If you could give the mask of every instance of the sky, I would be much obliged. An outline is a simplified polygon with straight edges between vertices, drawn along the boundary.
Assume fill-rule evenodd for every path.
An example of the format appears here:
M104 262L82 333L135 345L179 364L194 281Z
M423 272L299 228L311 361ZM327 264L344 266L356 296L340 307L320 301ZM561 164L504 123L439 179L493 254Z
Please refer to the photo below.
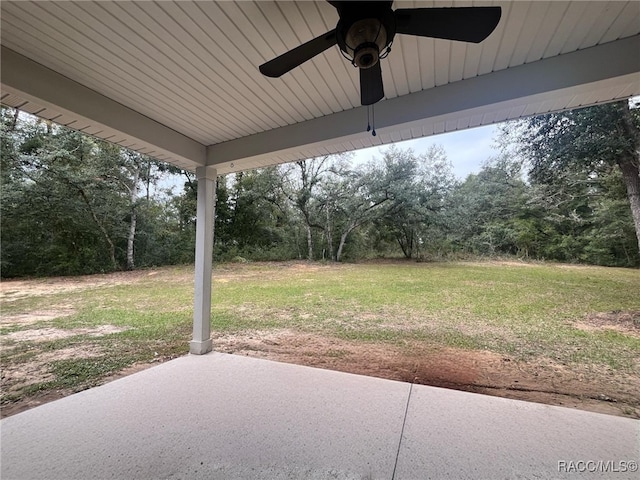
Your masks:
M497 150L492 148L497 131L497 125L489 125L460 131L452 132L401 142L394 144L401 149L411 148L416 154L423 154L431 145L438 144L444 147L448 160L452 163L454 174L461 180L465 179L468 174L479 172L485 160L498 154ZM362 149L355 152L354 161L359 162L369 161L373 157L382 158L382 152L390 146L385 146Z

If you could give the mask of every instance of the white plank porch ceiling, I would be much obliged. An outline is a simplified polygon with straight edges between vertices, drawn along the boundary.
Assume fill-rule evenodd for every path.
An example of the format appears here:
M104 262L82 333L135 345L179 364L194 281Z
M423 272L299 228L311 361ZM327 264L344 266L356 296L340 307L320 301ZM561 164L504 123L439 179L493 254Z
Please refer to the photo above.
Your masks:
M358 73L340 54L336 46L277 80L260 75L257 66L288 50L335 27L338 17L335 9L325 1L280 2L144 1L1 1L1 45L204 146L212 146L280 128L360 108ZM428 1L413 2L395 2L394 8L500 5L503 9L502 18L495 32L480 45L398 35L388 58L382 62L385 98L378 106L392 99L448 85L619 40L640 35L640 1L601 1L579 2L551 1ZM640 82L637 76L629 82L602 86L598 89L577 90L573 94L494 111L481 112L451 121L384 129L377 138L364 133L339 142L328 141L254 156L250 161L221 164L220 173L364 147L492 123L508 119L618 99L640 94ZM109 140L190 169L200 162L182 158L79 114L34 99L3 83L2 103ZM366 112L362 109L362 131L366 125Z

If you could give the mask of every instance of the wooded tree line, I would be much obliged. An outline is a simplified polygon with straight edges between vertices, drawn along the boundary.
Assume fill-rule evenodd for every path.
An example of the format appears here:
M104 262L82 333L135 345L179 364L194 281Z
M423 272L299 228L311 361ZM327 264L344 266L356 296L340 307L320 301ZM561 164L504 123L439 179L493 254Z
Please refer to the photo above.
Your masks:
M479 173L457 181L442 146L433 146L421 155L392 146L368 163L355 163L350 155L330 156L218 177L214 256L219 260L255 260L320 259L337 261L399 256L419 260L438 260L473 255L513 255L525 258L635 267L640 266L640 111L625 101L505 123L497 140L502 153L485 161ZM2 276L85 274L193 261L197 181L193 175L116 146L8 108L2 108L1 220Z

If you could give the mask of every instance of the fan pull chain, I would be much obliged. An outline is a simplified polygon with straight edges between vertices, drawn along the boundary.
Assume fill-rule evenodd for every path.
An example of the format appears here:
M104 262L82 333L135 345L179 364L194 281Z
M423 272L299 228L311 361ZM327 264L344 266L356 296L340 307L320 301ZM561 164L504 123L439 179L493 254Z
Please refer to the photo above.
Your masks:
M372 125L373 123L372 132L372 136L376 137L375 122L375 106L373 105L371 105L372 119Z
M367 108L367 121L368 123L367 128L367 132L371 131L372 132L372 136L376 136L377 135L375 129L375 115L374 106L372 105L368 105ZM373 120L373 122L370 121L370 113ZM373 123L373 130L371 124L371 123Z

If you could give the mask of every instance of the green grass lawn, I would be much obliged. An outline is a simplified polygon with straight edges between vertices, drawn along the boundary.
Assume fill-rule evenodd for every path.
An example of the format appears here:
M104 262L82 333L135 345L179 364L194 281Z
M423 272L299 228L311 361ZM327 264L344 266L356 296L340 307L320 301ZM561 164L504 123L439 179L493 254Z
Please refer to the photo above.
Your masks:
M213 337L249 331L261 332L285 329L343 340L402 348L414 340L443 347L495 352L522 361L544 358L566 365L594 365L637 377L640 366L640 336L633 333L640 331L640 270L508 262L436 263L307 264L295 263L226 264L215 267L212 318ZM3 282L1 365L4 371L33 367L31 382L12 385L12 377L3 379L3 405L35 394L57 389L79 390L99 383L106 377L129 365L187 354L191 331L193 267L174 267L155 270L71 279L56 279ZM595 313L631 312L625 330L609 328L582 328ZM37 330L51 333L51 339L19 336ZM114 327L111 333L101 334L95 330L106 325Z
M640 272L632 270L548 265L508 265L455 263L429 264L399 263L276 269L259 265L243 267L244 277L224 277L214 284L213 329L219 331L235 331L246 329L290 328L355 340L398 343L410 338L432 341L446 346L494 350L522 357L544 355L565 361L605 363L615 368L632 369L640 351L640 339L610 331L588 333L575 327L573 322L595 312L640 311Z

